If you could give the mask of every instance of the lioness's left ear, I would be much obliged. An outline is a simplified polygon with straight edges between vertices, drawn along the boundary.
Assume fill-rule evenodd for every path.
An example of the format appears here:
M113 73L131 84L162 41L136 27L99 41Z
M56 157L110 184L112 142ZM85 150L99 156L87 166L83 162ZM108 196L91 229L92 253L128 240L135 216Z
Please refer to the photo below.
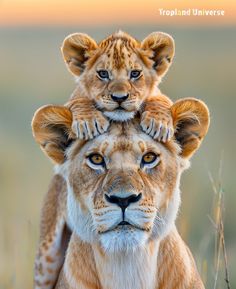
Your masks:
M171 108L173 120L175 131L175 139L179 144L181 148L181 156L184 158L190 158L193 154L199 147L208 130L210 119L209 115L209 111L205 103L197 99L193 98L184 98L186 99L181 99L174 103Z
M71 142L74 137L72 133L71 127L72 123L72 116L71 111L67 108L63 106L48 105L40 108L35 112L32 122L32 127L33 135L36 141L40 146L44 153L55 163L60 164L65 161L65 149L69 146Z
M144 50L151 51L151 57L150 57L154 62L153 67L156 71L159 77L160 76L164 76L172 62L174 55L175 49L174 42L173 38L169 35L165 33L159 32L153 32L144 39L141 44L141 48Z

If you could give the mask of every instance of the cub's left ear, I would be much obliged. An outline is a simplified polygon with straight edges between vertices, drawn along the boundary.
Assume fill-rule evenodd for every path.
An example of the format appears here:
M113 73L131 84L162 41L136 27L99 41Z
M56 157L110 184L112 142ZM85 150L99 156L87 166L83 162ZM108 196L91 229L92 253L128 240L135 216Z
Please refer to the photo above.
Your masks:
M94 52L97 48L98 47L96 42L91 37L86 34L82 33L75 33L66 37L62 45L61 50L66 64L70 72L75 75L78 76L82 73L85 67L86 61L92 56Z
M150 53L150 57L154 62L153 67L156 71L158 75L158 76L162 77L166 73L172 62L174 56L175 48L174 42L173 38L169 35L165 33L159 32L154 32L149 35L142 41L141 46L142 49L147 51L148 52L152 52Z
M199 147L202 141L207 133L209 126L210 120L209 111L205 103L197 99L193 98L184 98L186 99L181 99L174 103L171 109L175 131L175 138L177 142L181 148L181 153L180 155L184 158L190 158Z

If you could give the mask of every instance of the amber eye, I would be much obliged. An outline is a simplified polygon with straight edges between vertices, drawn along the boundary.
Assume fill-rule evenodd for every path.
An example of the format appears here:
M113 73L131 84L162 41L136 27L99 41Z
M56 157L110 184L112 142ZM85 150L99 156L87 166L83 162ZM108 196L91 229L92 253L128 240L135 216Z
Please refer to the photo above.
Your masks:
M100 70L98 71L97 72L97 73L100 78L106 80L104 79L109 79L109 74L107 70Z
M155 153L151 152L147 153L143 156L142 161L142 163L143 165L148 164L154 163L157 158L157 155Z
M130 73L130 78L132 79L136 79L140 77L141 73L141 71L139 70L132 70Z
M92 154L88 156L88 158L92 164L97 165L103 165L105 164L104 159L101 155L97 154Z

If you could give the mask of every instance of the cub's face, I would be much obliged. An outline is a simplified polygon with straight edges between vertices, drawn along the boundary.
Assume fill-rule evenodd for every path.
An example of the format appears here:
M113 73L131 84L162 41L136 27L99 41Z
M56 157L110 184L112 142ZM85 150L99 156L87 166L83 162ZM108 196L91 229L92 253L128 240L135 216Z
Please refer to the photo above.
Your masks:
M68 203L69 225L83 240L93 243L99 242L104 249L109 252L132 250L145 245L149 239L161 237L169 231L174 223L179 204L179 193L178 188L179 182L180 162L178 156L178 147L173 143L166 145L156 142L133 125L121 125L115 124L109 132L100 136L82 146L79 141L75 142L69 150L67 163Z
M141 43L127 34L122 32L118 32L107 38L98 44L88 36L80 33L71 35L65 39L62 49L64 58L70 71L78 77L78 91L88 97L94 100L95 104L105 115L114 120L122 121L132 118L138 110L139 111L147 96L152 96L157 89L158 84L170 65L174 54L174 44L173 40L169 35L162 33L154 33L149 36Z
M89 67L89 62L80 78L80 83L85 87L88 94L95 102L98 108L103 111L105 115L114 120L126 120L132 118L136 112L140 109L142 104L148 95L152 95L158 81L158 78L156 72L145 64L142 60L137 47L132 49L128 45L124 45L121 40L115 43L115 46L104 48L93 65Z

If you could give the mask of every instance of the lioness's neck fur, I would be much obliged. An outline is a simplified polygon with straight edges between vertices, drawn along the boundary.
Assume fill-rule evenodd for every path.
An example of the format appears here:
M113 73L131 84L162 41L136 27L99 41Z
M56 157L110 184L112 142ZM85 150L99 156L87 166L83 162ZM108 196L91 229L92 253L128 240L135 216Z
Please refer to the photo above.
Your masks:
M155 288L154 284L156 283L156 274L157 268L156 264L158 252L159 243L151 241L149 245L144 248L140 248L138 251L124 252L106 255L104 255L100 248L93 248L95 262L100 281L103 288L109 288L116 289L123 288L130 289L135 288L139 289L144 288L154 289ZM106 262L103 260L106 259Z
M175 228L160 242L151 240L147 246L138 250L138 252L133 252L107 255L98 245L93 246L80 240L76 235L73 235L71 241L65 263L59 279L58 285L56 289L68 288L79 289L87 288L96 289L102 288L111 289L157 289L180 288L194 288L199 289L204 288L196 270L192 255ZM63 286L68 282L68 287ZM78 283L78 278L81 281Z

